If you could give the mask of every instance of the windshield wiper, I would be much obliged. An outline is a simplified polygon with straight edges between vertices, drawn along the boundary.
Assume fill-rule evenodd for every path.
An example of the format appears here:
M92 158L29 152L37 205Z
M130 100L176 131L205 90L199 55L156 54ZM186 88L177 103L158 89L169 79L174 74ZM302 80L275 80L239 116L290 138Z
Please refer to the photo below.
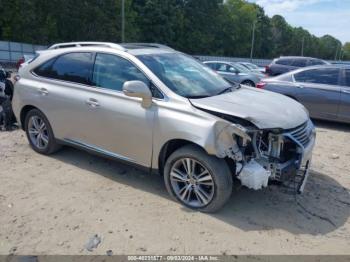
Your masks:
M228 87L224 89L217 93L216 95L220 95L225 93L230 92L232 91L232 87Z
M197 99L210 97L207 95L194 95L192 96L186 96L186 98L191 99Z

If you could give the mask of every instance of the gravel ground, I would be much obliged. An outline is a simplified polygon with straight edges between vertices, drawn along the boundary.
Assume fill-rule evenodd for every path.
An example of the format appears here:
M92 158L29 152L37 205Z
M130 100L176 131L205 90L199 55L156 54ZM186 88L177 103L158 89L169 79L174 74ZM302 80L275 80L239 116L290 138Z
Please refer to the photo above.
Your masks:
M243 188L236 187L229 203L218 214L205 214L188 210L169 198L163 184L162 178L156 175L151 175L127 166L70 148L65 148L56 154L49 157L40 155L30 149L23 131L0 132L0 254L105 254L109 250L115 254L350 254L350 199L349 195L350 181L350 125L317 122L317 142L313 158L312 172L303 195L291 195L283 188L273 185L261 191L253 191ZM101 243L90 252L86 248L87 242L96 234L101 238Z

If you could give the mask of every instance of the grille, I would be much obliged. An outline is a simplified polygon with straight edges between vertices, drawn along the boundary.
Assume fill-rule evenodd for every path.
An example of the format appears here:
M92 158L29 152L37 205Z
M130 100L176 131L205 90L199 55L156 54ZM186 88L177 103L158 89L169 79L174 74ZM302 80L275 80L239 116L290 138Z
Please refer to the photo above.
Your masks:
M290 130L289 132L294 139L295 139L305 147L310 141L312 133L311 131L312 125L311 127L310 122L307 122L295 128Z

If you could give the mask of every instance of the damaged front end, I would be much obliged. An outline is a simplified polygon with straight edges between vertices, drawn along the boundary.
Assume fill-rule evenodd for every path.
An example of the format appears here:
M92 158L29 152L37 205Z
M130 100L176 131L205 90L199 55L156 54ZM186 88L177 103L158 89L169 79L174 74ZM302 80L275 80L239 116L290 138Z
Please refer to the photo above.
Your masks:
M284 183L291 181L297 182L297 191L302 192L308 175L308 167L310 166L312 153L315 141L315 129L311 121L310 120L295 128L286 130L280 129L259 129L252 124L243 126L244 123L223 125L222 123L217 125L216 130L216 146L217 156L221 158L229 158L234 160L237 178L241 181L242 185L252 189L257 190L267 186L269 181L278 181Z

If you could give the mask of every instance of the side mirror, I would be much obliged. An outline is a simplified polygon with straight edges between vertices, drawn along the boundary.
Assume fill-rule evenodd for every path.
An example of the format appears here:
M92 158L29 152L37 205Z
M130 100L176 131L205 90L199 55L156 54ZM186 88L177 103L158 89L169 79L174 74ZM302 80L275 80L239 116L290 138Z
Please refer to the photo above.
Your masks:
M6 78L11 78L11 72L7 71L6 72Z
M128 96L131 97L137 97L142 99L142 107L146 108L151 107L152 103L152 94L149 88L148 87L144 82L140 81L128 81L123 84L123 93Z

